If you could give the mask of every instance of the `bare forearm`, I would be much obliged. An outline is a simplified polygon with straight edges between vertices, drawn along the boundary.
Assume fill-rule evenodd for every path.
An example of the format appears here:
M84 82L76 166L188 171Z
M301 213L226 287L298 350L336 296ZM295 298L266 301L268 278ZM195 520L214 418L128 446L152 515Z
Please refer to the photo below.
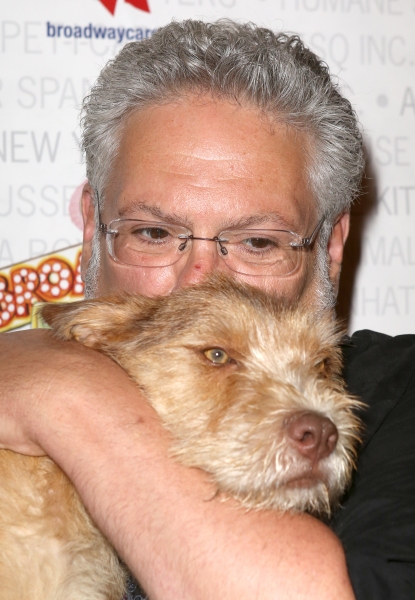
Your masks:
M348 583L343 554L338 542L322 524L305 515L278 515L274 513L245 512L232 501L220 502L214 495L214 488L202 472L185 468L171 460L168 454L169 438L151 409L139 395L136 388L119 368L106 357L72 343L50 342L48 335L32 336L25 345L25 354L9 339L8 360L14 365L4 374L9 395L17 394L16 385L12 389L13 371L18 365L28 374L33 369L31 386L20 379L21 392L29 395L30 411L21 415L24 431L21 438L33 440L33 448L22 443L21 451L35 452L34 448L41 447L59 463L73 481L90 512L154 600L174 598L192 599L229 598L352 598L353 594ZM18 401L7 408L9 424L23 408ZM40 383L36 377L40 368L44 377ZM59 382L59 398L56 392L56 378Z
M112 427L110 434L107 427L95 428L96 441L91 430L89 459L83 470L76 467L71 475L91 511L152 598L167 600L171 598L195 599L226 598L351 598L341 549L336 539L318 522L306 515L278 515L274 513L246 512L231 501L224 503L212 498L215 491L202 472L184 468L171 462L167 453L167 440L159 425L142 407L131 420L131 425L124 423ZM96 460L95 470L102 475L94 480L94 489L90 484L93 474L90 464ZM99 434L100 429L105 437L106 452L102 451L103 436Z

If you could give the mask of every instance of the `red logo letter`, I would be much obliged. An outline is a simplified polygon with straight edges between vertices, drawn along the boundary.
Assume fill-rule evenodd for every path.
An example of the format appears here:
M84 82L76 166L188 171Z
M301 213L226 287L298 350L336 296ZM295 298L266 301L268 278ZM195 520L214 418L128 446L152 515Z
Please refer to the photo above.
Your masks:
M150 12L150 8L149 8L147 0L124 0L133 6L138 9L146 12ZM117 0L100 0L104 7L114 16Z

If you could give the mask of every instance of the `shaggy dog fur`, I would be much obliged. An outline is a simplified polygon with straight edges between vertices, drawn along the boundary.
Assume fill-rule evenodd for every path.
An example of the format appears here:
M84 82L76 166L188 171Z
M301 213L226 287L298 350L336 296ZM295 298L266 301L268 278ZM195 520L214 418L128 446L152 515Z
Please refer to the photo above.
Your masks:
M248 508L306 511L325 516L339 500L349 482L354 463L359 424L353 412L358 403L346 393L340 376L341 368L340 336L330 312L317 316L301 309L290 309L260 291L216 276L206 284L185 289L166 297L119 296L64 305L47 305L43 311L44 317L61 340L73 339L107 354L123 367L144 392L175 440L172 452L185 465L201 468L210 473L221 496L234 496ZM26 457L0 450L0 574L0 600L120 600L124 586L124 573L113 550L91 522L70 482L50 459Z

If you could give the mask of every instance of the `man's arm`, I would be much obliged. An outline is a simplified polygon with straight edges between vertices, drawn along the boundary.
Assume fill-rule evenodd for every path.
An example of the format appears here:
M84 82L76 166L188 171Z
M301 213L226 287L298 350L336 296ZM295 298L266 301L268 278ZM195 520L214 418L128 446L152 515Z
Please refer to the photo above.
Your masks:
M153 600L226 598L333 599L344 600L354 598L348 578L343 551L339 542L326 526L310 516L261 511L246 512L232 500L223 502L214 497L215 489L204 472L183 467L169 457L169 437L152 409L140 395L136 387L121 369L107 357L73 342L57 342L46 330L0 335L0 376L2 383L0 438L1 446L25 453L38 454L43 451L51 456L70 477L94 519L113 544Z

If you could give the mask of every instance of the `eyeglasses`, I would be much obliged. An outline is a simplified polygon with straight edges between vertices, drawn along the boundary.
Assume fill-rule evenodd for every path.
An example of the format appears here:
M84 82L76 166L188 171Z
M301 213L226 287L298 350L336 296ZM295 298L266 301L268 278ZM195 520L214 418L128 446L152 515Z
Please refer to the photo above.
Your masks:
M107 249L113 260L125 265L154 268L170 266L176 263L191 247L194 240L212 241L216 243L219 256L223 259L231 270L241 274L253 276L287 276L293 273L300 264L302 251L311 247L325 219L323 215L309 237L303 238L292 231L260 229L245 229L224 231L212 238L196 237L187 228L167 223L122 218L113 220L107 225L101 222L99 224L100 231L106 236Z

